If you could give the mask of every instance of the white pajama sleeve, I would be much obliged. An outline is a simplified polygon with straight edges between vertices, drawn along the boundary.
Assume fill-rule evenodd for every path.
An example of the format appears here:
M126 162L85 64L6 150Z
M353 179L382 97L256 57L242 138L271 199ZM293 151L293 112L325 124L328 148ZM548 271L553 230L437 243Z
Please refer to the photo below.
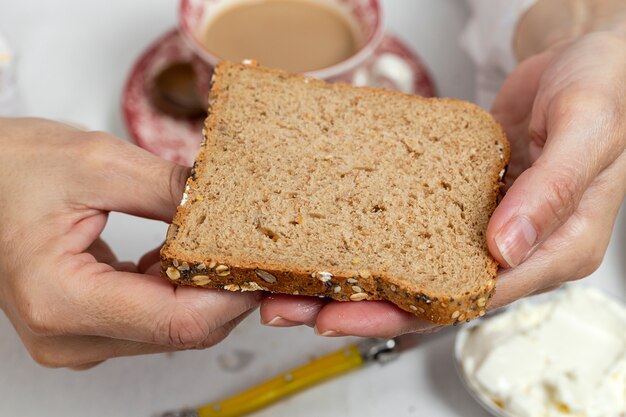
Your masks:
M518 20L537 0L466 0L471 10L471 15L462 34L460 41L462 47L470 56L476 67L475 90L475 101L484 108L489 109L507 75L515 68L516 62L513 50L513 38Z
M0 117L10 117L17 116L20 111L20 103L17 91L17 84L15 74L16 69L15 60L15 56L6 38L0 32Z

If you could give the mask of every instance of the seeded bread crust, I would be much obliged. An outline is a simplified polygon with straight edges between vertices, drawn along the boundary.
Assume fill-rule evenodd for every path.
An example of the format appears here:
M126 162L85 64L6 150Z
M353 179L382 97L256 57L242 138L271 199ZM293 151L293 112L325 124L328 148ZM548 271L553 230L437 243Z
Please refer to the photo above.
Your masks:
M443 325L467 321L483 315L495 292L497 262L491 258L485 271L484 284L476 291L451 295L434 292L424 293L421 288L381 271L360 270L355 266L354 270L338 269L329 265L319 265L318 270L302 270L290 265L263 263L252 264L243 259L213 259L184 256L172 248L172 242L176 239L180 225L188 215L191 204L195 202L193 194L196 179L203 176L205 167L204 161L212 150L206 133L216 127L217 116L221 112L219 96L229 88L223 83L219 75L237 64L223 63L216 68L211 93L209 112L203 131L202 147L187 183L187 190L167 234L166 242L161 251L162 276L178 285L218 288L233 291L253 291L260 290L288 294L326 297L341 301L384 300L390 301L402 309L428 321ZM495 138L501 149L501 163L485 174L493 180L489 192L491 204L489 214L495 209L500 191L502 175L510 158L510 147L502 130L498 125L499 137ZM303 80L307 83L325 84L324 82L286 73L282 71L259 67L258 70L281 77ZM435 99L449 102L457 106L463 106L478 118L485 118L485 112L472 104L452 99ZM387 100L393 100L395 96L407 97L403 94L386 90L360 87ZM357 87L339 84L338 89L353 89ZM434 100L415 96L414 100Z

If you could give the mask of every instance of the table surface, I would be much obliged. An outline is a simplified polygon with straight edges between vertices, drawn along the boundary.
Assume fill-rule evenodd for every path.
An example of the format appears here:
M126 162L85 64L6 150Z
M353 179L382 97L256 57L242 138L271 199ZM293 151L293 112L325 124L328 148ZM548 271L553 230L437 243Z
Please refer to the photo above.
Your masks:
M349 340L316 338L309 328L273 329L258 325L256 313L238 327L225 342L209 350L115 359L86 372L43 369L32 362L6 318L0 314L0 417L149 416L159 411L201 404L235 392L313 357L345 345ZM19 85L28 114L77 122L127 138L120 114L120 91L135 57L155 38L175 25L177 0L76 0L24 1L0 0L0 31L8 36L19 55ZM452 358L454 331L426 338L422 345L391 364L370 367L321 385L260 412L256 416L377 416L390 415L461 416L470 417L487 415L464 390L456 375ZM424 59L434 76L440 95L472 100L473 70L470 60L458 47L457 40L469 12L461 0L387 0L383 2L388 28L410 44ZM121 258L135 260L143 253L161 243L166 229L164 224L112 213L104 236ZM602 288L626 300L626 210L623 209L602 267L584 283ZM247 365L235 372L230 365L237 358L247 358Z

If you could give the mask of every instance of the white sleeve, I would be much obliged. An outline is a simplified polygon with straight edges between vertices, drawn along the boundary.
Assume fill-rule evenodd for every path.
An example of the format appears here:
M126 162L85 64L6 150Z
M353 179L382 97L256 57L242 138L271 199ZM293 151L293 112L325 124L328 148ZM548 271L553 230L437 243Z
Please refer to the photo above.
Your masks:
M17 91L17 84L15 76L16 67L15 62L15 56L8 42L2 34L0 34L0 117L9 117L16 116L20 113L21 105Z
M476 66L475 93L475 99L477 103L487 109L491 106L500 87L508 74L515 68L516 60L513 51L513 37L519 18L538 0L466 0L471 10L471 16L467 23L460 40L462 48L468 53Z

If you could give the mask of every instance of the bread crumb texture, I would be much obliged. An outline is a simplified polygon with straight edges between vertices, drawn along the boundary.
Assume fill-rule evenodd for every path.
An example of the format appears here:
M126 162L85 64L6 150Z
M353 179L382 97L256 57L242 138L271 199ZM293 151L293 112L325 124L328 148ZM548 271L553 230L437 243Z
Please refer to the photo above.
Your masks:
M282 293L330 297L339 301L388 300L410 313L439 324L459 323L483 315L494 292L497 264L488 252L485 235L489 218L496 205L502 173L509 159L509 146L501 128L490 115L475 105L451 99L427 99L389 91L327 83L256 66L224 63L217 67L210 96L209 114L203 133L203 144L187 184L187 200L178 208L161 253L163 276L176 284L223 288L227 290L265 290Z

